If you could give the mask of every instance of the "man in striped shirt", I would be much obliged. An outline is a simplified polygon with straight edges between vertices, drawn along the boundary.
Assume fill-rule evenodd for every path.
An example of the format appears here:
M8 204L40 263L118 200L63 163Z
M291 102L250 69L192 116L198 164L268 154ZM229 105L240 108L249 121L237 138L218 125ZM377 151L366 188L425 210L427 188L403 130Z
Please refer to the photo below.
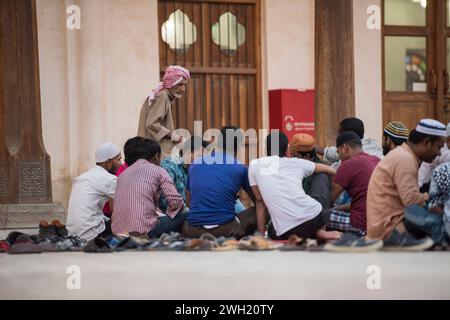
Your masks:
M183 198L179 195L173 182L167 171L160 167L161 153L161 148L157 142L149 139L144 139L136 148L136 152L140 155L138 161L127 169L119 178L117 183L112 221L112 230L114 234L127 234L149 238L158 238L164 233L169 233L172 231L178 232L187 215L181 212L184 207L184 203ZM165 216L158 217L157 210L157 206L161 191L164 195L168 204Z

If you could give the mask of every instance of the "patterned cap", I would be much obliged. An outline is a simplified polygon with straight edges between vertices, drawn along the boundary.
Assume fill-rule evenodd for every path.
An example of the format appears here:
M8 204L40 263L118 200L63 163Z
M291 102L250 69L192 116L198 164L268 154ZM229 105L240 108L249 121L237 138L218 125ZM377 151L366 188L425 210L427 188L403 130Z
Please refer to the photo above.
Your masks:
M438 121L433 119L424 119L419 122L419 123L415 131L428 135L442 137L447 137L447 129L445 125Z
M408 140L409 135L409 131L407 127L401 122L397 121L393 121L388 124L384 129L384 133L391 137L399 139Z

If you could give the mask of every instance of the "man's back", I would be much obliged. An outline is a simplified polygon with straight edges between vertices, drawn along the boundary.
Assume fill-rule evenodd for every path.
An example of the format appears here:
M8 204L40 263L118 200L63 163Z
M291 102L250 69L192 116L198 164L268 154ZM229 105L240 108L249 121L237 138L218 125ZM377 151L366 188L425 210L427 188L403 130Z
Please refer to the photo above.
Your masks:
M100 166L96 166L74 179L73 185L68 207L67 227L69 235L80 236L80 238L87 240L94 238L105 229L104 225L102 208L109 199L114 197L117 177L109 173Z
M235 215L234 207L236 202L236 196L242 187L246 192L250 190L248 182L248 171L247 167L239 162L232 156L221 151L216 151L215 153L196 160L189 168L188 185L191 196L190 209L188 221L191 226L197 226L220 225L228 223L234 219ZM215 158L221 160L213 164ZM201 160L202 163L197 163Z
M140 159L126 170L118 179L116 194L112 219L112 230L114 234L129 232L146 233L152 229L157 223L157 218L156 209L160 193L163 192L169 203L167 215L173 218L183 207L183 201L181 197L178 193L168 173L162 168L153 164L146 160Z
M317 216L321 212L322 207L318 201L305 194L302 185L303 178L312 175L315 169L315 163L301 159L293 158L280 158L276 156L257 159L251 162L249 172L250 185L258 187L271 216L277 234L281 235L293 228Z

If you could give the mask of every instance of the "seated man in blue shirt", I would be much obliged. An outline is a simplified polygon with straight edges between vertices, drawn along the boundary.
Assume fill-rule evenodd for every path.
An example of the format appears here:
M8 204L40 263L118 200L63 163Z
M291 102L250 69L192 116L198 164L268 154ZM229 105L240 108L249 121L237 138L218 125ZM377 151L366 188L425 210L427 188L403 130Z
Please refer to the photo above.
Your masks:
M209 233L217 237L234 237L238 239L255 232L257 227L256 220L256 209L252 207L237 215L235 211L236 195L242 189L247 192L251 199L254 200L254 196L251 190L248 179L248 168L236 159L237 151L243 143L243 136L242 131L235 127L229 126L222 129L216 150L212 153L194 161L189 168L188 187L190 194L190 211L182 229L182 236L189 238L199 238L205 233Z

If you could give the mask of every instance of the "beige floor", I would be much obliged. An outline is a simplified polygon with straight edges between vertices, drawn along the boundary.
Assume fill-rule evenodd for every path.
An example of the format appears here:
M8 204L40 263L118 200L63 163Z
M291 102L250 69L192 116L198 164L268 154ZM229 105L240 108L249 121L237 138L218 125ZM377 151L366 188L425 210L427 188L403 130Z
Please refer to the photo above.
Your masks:
M247 252L238 251L225 253L203 252L186 253L127 252L108 254L62 253L50 253L31 255L16 255L0 254L0 299L48 299L52 298L71 299L115 298L124 299L330 299L450 299L450 252L408 254L404 253L342 254L295 252ZM68 290L66 284L69 276L66 272L69 265L79 265L81 273L81 290ZM372 265L378 265L381 271L381 290L369 290L366 284L368 277L367 268Z

